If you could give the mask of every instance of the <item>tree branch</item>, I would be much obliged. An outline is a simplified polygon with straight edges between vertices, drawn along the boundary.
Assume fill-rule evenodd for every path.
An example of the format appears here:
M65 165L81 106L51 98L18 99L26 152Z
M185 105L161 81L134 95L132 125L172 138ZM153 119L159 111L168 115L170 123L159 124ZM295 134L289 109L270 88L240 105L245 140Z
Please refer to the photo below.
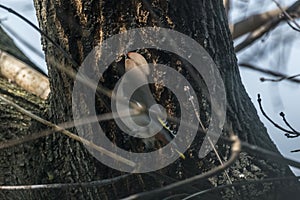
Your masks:
M247 33L254 31L258 28L274 18L279 16L279 15L282 11L279 9L273 9L275 10L268 11L264 13L253 15L245 19L234 24L233 29L232 37L235 39Z
M232 165L238 157L241 150L241 143L237 136L232 136L232 140L235 141L232 143L231 152L231 156L228 160L228 161L223 164L225 165L221 165L209 171L199 175L171 184L164 187L153 190L132 195L123 199L124 200L129 200L139 198L149 198L165 192L173 190L180 187L185 187L183 186L188 185L200 180L206 178L213 176L222 171L223 171Z
M285 80L290 81L296 83L300 83L300 80L295 78L298 75L293 76L289 76L282 73L266 69L261 68L253 65L254 64L244 63L240 63L238 64L241 68L242 67L254 70L260 72L265 73L263 74L271 75L276 77L280 77L281 78L277 80ZM263 81L267 81L269 79L262 78L259 80Z
M255 180L239 181L231 184L223 185L212 188L195 193L181 200L187 200L197 196L205 194L211 192L215 191L220 190L234 186L241 186L253 184L258 184L271 182L282 181L289 181L294 180L295 182L299 180L300 178L300 176L294 177L296 176L293 176L289 177L284 177L268 178L259 180Z
M276 12L274 11L275 12L271 14L275 16L273 17L268 20L264 20L263 21L264 17L258 17L258 16L255 18L261 19L256 21L262 25L258 26L253 26L248 23L252 20L244 20L245 26L243 29L242 27L242 23L238 23L239 25L239 30L246 29L243 31L238 31L239 34L235 34L236 37L232 37L234 38L238 38L237 37L249 32L252 31L248 37L245 40L235 47L235 51L238 52L248 46L261 37L266 33L273 29L283 20L287 20L287 17L284 15L276 17ZM296 18L300 17L300 0L296 1L296 2L286 9L286 14L287 12L289 16L294 16L292 17ZM252 26L252 30L246 28L246 25L247 26ZM279 7L280 14L282 12ZM258 27L255 30L254 27ZM236 31L234 28L234 32ZM263 23L261 22L266 21Z
M126 174L120 176L108 179L101 180L88 182L76 183L62 183L48 184L30 185L26 185L6 186L0 186L0 190L25 190L44 189L58 189L76 187L93 187L98 186L96 187L112 184L131 175L132 174Z

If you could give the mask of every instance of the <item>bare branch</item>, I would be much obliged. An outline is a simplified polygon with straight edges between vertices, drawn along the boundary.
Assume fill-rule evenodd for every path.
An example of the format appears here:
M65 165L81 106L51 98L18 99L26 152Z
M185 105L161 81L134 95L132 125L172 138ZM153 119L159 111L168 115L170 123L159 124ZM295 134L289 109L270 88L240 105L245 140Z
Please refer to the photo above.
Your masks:
M100 180L96 181L87 182L77 183L62 183L50 184L30 185L25 185L7 186L0 186L0 190L27 190L46 189L60 189L64 188L83 187L97 187L112 184L131 175L132 174L126 174L124 175L123 175L109 179Z
M257 155L258 157L262 157L262 158L275 161L281 164L284 164L292 166L297 168L300 169L300 162L287 158L283 157L281 154L270 151L262 148L255 145L252 145L246 142L241 142L242 148L245 151L249 153Z
M260 96L258 93L258 100L260 109L262 113L267 119L269 121L277 128L285 132L286 132L285 135L288 138L295 138L300 136L300 132L295 130L288 122L285 117L285 115L282 111L280 114L280 115L283 119L283 120L285 123L292 131L286 129L282 127L276 123L269 117L268 116L264 111L262 107L261 102ZM294 150L292 151L290 152L296 152L300 151L300 150Z
M291 153L300 152L300 149L298 149L290 151Z
M287 80L296 83L300 83L300 80L295 78L299 75L290 76L283 74L282 73L270 70L261 68L253 65L254 64L244 63L239 63L238 65L241 67L243 67L257 71L270 75L277 77L281 77L277 80ZM259 80L264 81L271 81L271 79L262 78Z
M287 20L286 19L287 24L294 30L298 32L300 32L300 29L299 29L295 27Z
M47 99L50 92L50 84L48 78L25 63L13 56L7 53L0 50L0 64L1 62L0 70L0 74L3 78L4 77L10 81L14 82L21 87L26 90L26 91L36 95L43 99Z
M225 11L228 17L228 14L230 10L231 6L230 8L231 1L229 0L223 0L223 6L224 4Z
M258 184L270 182L283 181L293 181L293 180L298 184L300 183L297 183L300 178L300 176L294 177L296 176L292 176L288 177L284 177L268 178L267 178L259 180L255 180L239 181L231 184L223 185L208 189L195 193L181 200L187 200L197 196L201 195L215 191L220 190L234 186L241 186L253 184Z
M300 162L295 161L288 158L286 158L276 152L273 152L263 148L259 147L255 145L250 144L246 142L241 141L242 149L247 152L261 157L265 159L270 159L279 163L284 164L290 165L292 166L300 169ZM179 121L181 125L194 129L199 131L198 132L198 133L205 134L205 132L201 130L198 130L198 127L199 126L191 126L190 123L186 122L187 121L181 120L181 121L176 118L168 117L169 120L179 123ZM231 145L233 141L228 138L221 135L218 139L226 144ZM213 133L211 133L213 136L218 137L218 135Z
M235 51L238 52L248 46L261 37L266 33L275 28L282 20L286 20L287 18L283 15L284 16L279 15L278 17L275 16L264 23L259 27L251 32L250 34L245 40L235 47ZM300 0L296 1L296 2L286 9L286 14L287 12L290 16L299 17L300 17ZM244 34L247 32L243 31ZM238 34L241 35L241 34L242 33Z
M23 39L22 36L21 36L10 28L11 27L7 26L3 23L2 22L1 18L0 21L1 25L4 29L5 30L12 35L18 40L25 46L30 50L36 55L42 59L46 59L44 57L44 54L39 50L28 42Z
M241 21L234 24L233 29L234 30L232 34L233 39L235 39L247 33L251 32L255 30L266 23L274 18L280 16L278 15L282 12L280 9L276 9L274 10L268 11L264 13L253 15Z
M231 140L235 141L232 143L231 153L231 157L224 164L224 165L219 166L209 171L199 175L171 184L164 187L153 190L132 195L123 199L124 200L128 200L140 198L149 198L168 191L191 184L202 179L210 177L222 171L223 171L232 165L238 157L241 149L241 143L237 136L232 136Z
M96 116L89 116L79 119L67 122L61 123L56 126L58 126L64 129L67 129L75 127L75 124L79 126L92 123L109 120L116 119L116 115L117 116L121 118L124 117L128 117L128 115L132 116L136 116L135 115L134 113L129 113L131 114L119 112L118 115L113 113L107 113ZM33 140L47 136L56 132L56 130L54 129L47 129L49 130L44 130L39 132L24 136L25 137L4 141L5 142L0 142L0 150L3 149L12 147L26 142L33 141ZM25 111L28 112L30 115L30 111Z
M136 165L135 163L130 160L127 159L107 150L104 148L97 145L92 142L81 137L70 132L71 131L66 130L62 127L59 127L59 126L38 116L24 109L18 105L4 97L4 96L0 94L0 99L16 108L18 110L22 113L43 124L52 128L56 131L54 132L60 132L69 137L100 152L121 162L129 166L135 167Z
M293 132L292 137L296 137L300 136L300 132L294 129L289 123L285 117L285 114L282 112L280 112L280 116L281 116L284 122ZM284 134L288 137L290 137L291 134Z
M300 76L300 74L295 74L297 75L286 76L288 77L283 77L276 79L261 78L261 81L265 81L278 82L285 80L299 80L297 79L293 79Z
M300 168L300 163L290 159L282 157L282 156L277 153L272 152L254 145L249 144L246 142L240 142L240 143L243 149L250 153L253 153L262 157L277 161L278 162L290 165L295 167ZM215 175L212 173L217 173L218 169L227 168L233 158L231 157L224 165L217 168L204 174L202 174L187 180L188 184L191 181L196 181L195 179L200 178L198 179L206 178L204 177ZM50 123L50 126L52 122L48 122L45 120L41 119L37 116L30 113L25 114L39 121L40 120L44 121L46 123ZM220 139L221 140L227 144L231 144L235 142L234 141L225 137L221 136ZM12 105L22 112L24 112L24 109L15 104L11 102L10 103ZM175 183L168 186L172 186L179 187L182 183L183 185L187 182L183 181L185 182L179 182L179 186ZM74 139L79 141L80 139L85 145L85 142L78 136L74 135ZM6 102L9 103L2 95L0 95L0 98ZM62 127L57 127L59 128L54 131L62 131ZM92 148L98 149L96 145L95 144L96 148L91 144L90 144ZM52 124L53 125L54 129L58 126ZM167 185L166 191L167 190L169 190ZM197 129L199 127L192 127ZM188 125L188 122L187 124L184 125ZM234 150L233 148L232 151Z
M189 194L183 193L179 194L177 194L171 195L161 200L170 200L182 197L182 196L186 196Z
M194 100L194 96L192 96L190 92L190 88L188 86L184 86L184 90L187 94L188 98L192 105L194 112L195 115L202 129L206 134L207 132L207 128L205 127L204 126L201 120L200 115L196 108ZM220 155L214 145L212 141L209 136L207 136L208 138L209 143L217 157L221 165L224 165L223 161ZM228 174L227 170L224 170L224 173L228 182L231 184L232 184L232 182L229 175ZM238 197L238 195L235 189L233 188L234 191L236 196Z
M236 44L235 51L236 53L242 50L247 47L255 41L274 28L280 23L280 20L273 19L269 21L268 22L261 26L257 29L250 33L244 41L237 45Z
M0 8L2 8L6 10L14 15L18 17L22 20L24 21L33 28L46 38L49 41L64 54L65 57L68 58L71 63L75 66L79 66L78 64L63 48L48 36L45 32L40 29L25 17L20 14L12 9L5 6L1 4L0 3Z
M300 29L300 25L296 22L294 18L290 16L290 15L287 11L286 12L284 8L282 8L282 7L276 0L272 0L282 12L286 18L294 23L294 24L298 29L299 30Z
M261 96L260 98L260 94L258 94L258 98L257 100L259 104L259 107L264 117L270 122L277 128L284 132L293 134L295 132L286 129L274 122L265 112L263 108L261 103L262 101Z

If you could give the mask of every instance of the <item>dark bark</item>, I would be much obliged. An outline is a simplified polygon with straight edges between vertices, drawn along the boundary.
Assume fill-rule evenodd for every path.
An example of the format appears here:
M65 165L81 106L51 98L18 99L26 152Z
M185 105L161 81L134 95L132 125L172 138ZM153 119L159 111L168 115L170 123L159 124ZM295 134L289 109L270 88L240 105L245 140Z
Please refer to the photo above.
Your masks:
M80 64L92 49L102 41L113 35L132 28L151 26L157 26L174 29L191 37L204 46L215 62L223 78L226 88L228 105L227 110L227 123L232 125L234 132L244 141L278 152L274 144L270 139L264 126L260 121L254 108L242 84L237 65L231 38L228 27L224 9L221 1L170 1L162 0L144 1L117 1L35 0L35 5L40 26L44 31L67 51L76 62ZM39 148L32 152L35 156L32 163L39 162L39 166L31 169L36 178L32 178L27 182L25 176L20 176L20 183L24 184L29 182L33 184L44 183L52 183L79 182L104 179L116 176L120 173L102 164L90 155L86 149L79 143L58 133L39 142ZM42 190L38 192L29 193L37 199L45 198L50 199L60 198L65 199L115 199L139 192L153 189L206 171L218 164L214 154L210 154L200 161L197 157L197 146L201 145L202 138L197 136L189 152L195 156L180 160L165 168L156 172L144 174L135 174L126 179L105 187L79 188L73 188L57 190ZM76 71L78 66L72 65L66 57L48 41L43 38L43 43L47 61L51 85L50 108L47 118L56 123L72 120L71 99L72 95L73 79L57 68L57 64ZM248 178L258 179L265 177L284 176L292 174L287 166L283 166L243 153L237 163L228 171L233 180L239 180L239 174L243 174ZM253 197L261 198L274 197L274 193L278 188L278 184L256 187L238 188L242 198ZM181 188L173 193L195 192L219 184L226 184L226 177L222 174L211 179L200 182L192 186ZM166 63L169 57L175 64L178 58L151 50L142 52L150 59L155 59L159 54ZM117 143L122 139L122 134L106 123L108 135L114 138ZM221 195L225 198L232 198L231 192L225 190L221 193L214 193L210 198L220 199ZM227 146L219 142L218 148L221 155L228 158L229 154ZM197 81L186 71L187 76L196 87ZM169 96L158 95L163 102L169 100ZM105 107L99 102L99 112L105 111ZM205 89L198 87L199 98ZM113 81L106 81L107 86L111 86ZM33 176L27 171L21 171L28 176ZM112 70L107 76L111 76L116 71ZM172 193L169 193L156 198L159 199ZM202 104L201 110L207 111ZM132 142L137 146L140 142ZM87 102L81 102L88 107ZM204 121L208 116L203 116Z
M1 159L0 164L0 185L13 185L30 184L40 182L40 177L35 175L34 171L43 171L39 168L41 157L43 156L39 145L42 139L32 141L21 145L17 145L11 148L1 149L0 154ZM37 127L34 120L27 116L26 116L10 105L0 100L0 134L1 132L0 142L8 142L15 139L25 137L34 133L38 133L41 127L42 126ZM0 94L5 96L8 99L19 105L23 108L39 116L45 115L44 111L46 110L46 103L40 99L40 98L28 93L24 90L1 78L0 81ZM26 199L30 198L34 199L35 194L30 191L0 191L0 199Z

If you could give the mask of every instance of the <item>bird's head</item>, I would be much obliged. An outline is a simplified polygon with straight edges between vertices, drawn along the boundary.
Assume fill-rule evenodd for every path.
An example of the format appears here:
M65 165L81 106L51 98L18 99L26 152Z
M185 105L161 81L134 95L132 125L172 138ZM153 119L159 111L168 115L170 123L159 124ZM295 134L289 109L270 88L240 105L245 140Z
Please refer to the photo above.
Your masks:
M128 58L125 61L125 70L126 72L130 70L135 67L139 67L144 73L145 75L149 75L150 73L150 69L146 60L141 54L134 52L129 52L127 55Z

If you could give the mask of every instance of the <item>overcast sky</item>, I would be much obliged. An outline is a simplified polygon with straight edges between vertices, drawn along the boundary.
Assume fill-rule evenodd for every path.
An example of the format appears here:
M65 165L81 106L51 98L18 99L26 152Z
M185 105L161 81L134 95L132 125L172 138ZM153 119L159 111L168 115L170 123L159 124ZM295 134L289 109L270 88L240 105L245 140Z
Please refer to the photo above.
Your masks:
M252 48L255 52L251 48L238 54L239 60L243 61L247 60L252 63L264 68L274 69L290 75L300 73L300 64L299 60L300 50L300 41L299 32L292 31L288 26L281 26L273 31L266 37L264 42L260 41L255 44ZM241 74L243 82L256 108L259 108L256 100L258 92L262 95L264 110L279 124L284 125L279 115L282 110L285 113L288 120L297 130L300 130L300 125L299 121L300 113L300 108L299 104L300 96L300 84L290 83L286 81L278 83L260 82L258 78L267 76L247 69L241 69ZM28 25L11 14L3 10L0 10L0 18L4 24L12 29L21 35L23 39L27 41L37 48L42 52L42 50L39 33L34 30ZM267 122L258 109L259 116L267 128L270 136L284 156L295 159L300 161L300 153L290 153L291 150L300 148L300 138L291 139L287 139L282 132L275 128L268 122ZM19 0L0 0L1 4L10 7L19 12L32 22L37 23L32 1L28 0L21 1ZM255 4L248 4L248 9L234 13L232 19L237 20L249 14L251 10L259 13L263 9L275 8L271 0L265 0L259 7ZM44 60L31 52L17 40L14 40L17 44L29 58L44 70L46 71L46 65ZM258 49L263 50L269 46L266 53L262 58ZM290 5L294 0L281 1L285 5ZM284 45L288 39L294 39L292 44ZM272 45L272 40L281 44L276 46ZM300 175L300 170L297 170L297 174ZM285 61L288 57L288 62Z
M298 149L300 148L300 138L288 139L284 136L284 133L278 130L265 119L259 110L257 100L257 93L261 94L265 111L276 122L286 128L279 114L280 112L284 112L289 122L296 130L300 130L300 125L299 121L300 115L300 84L291 83L287 81L279 82L281 83L260 82L259 77L267 77L269 76L246 69L240 68L243 83L256 108L261 119L267 128L270 136L284 156L300 161L300 153L290 153L291 150ZM241 62L246 61L263 68L270 69L291 75L300 74L300 64L299 60L300 50L300 33L292 30L289 26L285 24L278 27L270 33L263 37L263 40L258 41L250 48L237 54L238 58ZM248 4L246 10L238 10L234 13L232 18L237 21L243 17L240 13L244 15L249 16L251 12L261 13L261 11L277 8L271 0L265 0L257 4L257 1L249 1L253 3ZM296 0L282 0L280 1L284 7L290 5ZM293 171L300 175L300 170Z

